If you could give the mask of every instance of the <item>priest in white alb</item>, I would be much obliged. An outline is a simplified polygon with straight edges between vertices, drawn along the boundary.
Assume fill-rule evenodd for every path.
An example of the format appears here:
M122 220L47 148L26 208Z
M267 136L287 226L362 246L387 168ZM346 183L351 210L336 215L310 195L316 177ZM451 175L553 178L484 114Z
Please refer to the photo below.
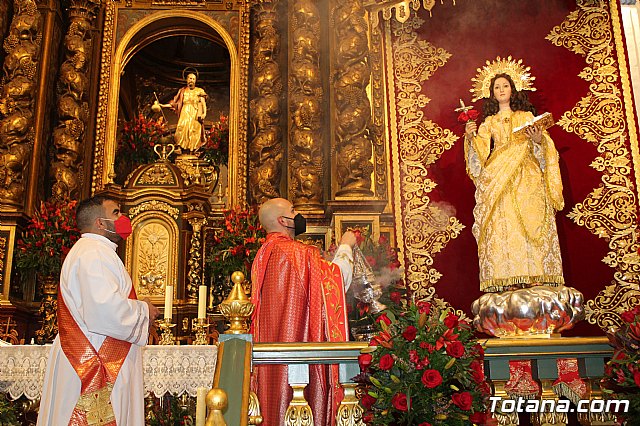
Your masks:
M117 202L104 197L95 196L79 203L77 210L77 220L82 236L71 249L62 266L58 299L58 318L59 334L55 339L48 359L37 425L77 425L94 424L123 426L144 424L144 395L141 348L148 342L149 325L160 312L147 300L137 301L131 279L116 251L117 245L131 234L131 222L121 212Z

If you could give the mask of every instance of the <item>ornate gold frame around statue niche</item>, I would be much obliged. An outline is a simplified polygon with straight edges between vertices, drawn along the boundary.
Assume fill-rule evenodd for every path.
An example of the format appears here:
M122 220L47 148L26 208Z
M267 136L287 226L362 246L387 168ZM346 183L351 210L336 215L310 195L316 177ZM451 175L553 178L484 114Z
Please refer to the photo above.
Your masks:
M100 85L98 104L96 135L91 193L98 192L113 182L114 174L113 167L117 142L117 125L120 76L130 58L143 47L161 37L167 36L167 31L162 29L163 25L182 21L194 24L180 29L181 34L202 35L204 27L219 34L228 49L231 63L229 115L228 205L235 205L246 199L246 165L242 159L246 158L247 106L249 40L248 36L249 26L248 3L239 2L230 11L223 8L212 10L205 9L191 10L180 8L154 8L147 3L141 4L139 9L135 1L132 7L119 2L108 1L105 12L103 48L101 58ZM123 19L122 27L118 27L118 16L137 13L135 24L126 28L127 19ZM179 34L173 28L171 35Z

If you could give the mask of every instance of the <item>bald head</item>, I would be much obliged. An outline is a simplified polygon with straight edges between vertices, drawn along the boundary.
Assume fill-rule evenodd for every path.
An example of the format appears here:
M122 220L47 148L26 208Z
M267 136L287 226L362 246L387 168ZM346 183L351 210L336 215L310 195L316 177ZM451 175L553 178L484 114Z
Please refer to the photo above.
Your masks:
M272 232L280 232L288 234L292 234L292 230L283 225L281 217L285 216L291 218L295 216L295 211L292 204L288 200L281 198L274 198L276 199L271 199L262 204L259 210L259 219L261 224L267 233Z

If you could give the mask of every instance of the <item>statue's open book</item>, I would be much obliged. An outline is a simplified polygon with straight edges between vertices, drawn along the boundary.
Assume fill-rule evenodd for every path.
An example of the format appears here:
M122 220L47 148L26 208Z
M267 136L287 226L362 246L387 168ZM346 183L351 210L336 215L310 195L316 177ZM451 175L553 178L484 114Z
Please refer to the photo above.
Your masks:
M546 112L542 114L535 117L531 120L524 124L520 126L513 128L513 134L524 134L526 128L534 125L538 126L542 126L543 130L545 130L554 125L554 121L551 112Z

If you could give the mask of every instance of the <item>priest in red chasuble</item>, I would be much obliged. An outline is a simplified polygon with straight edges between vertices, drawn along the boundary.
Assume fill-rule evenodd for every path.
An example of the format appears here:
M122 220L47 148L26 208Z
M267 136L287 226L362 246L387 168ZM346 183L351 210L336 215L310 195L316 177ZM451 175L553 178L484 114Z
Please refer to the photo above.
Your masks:
M266 201L259 210L260 222L268 234L266 241L257 254L252 267L252 301L255 307L252 319L251 331L256 342L339 342L348 340L345 292L351 282L353 266L352 249L356 242L355 234L348 231L342 236L339 247L332 262L325 261L317 248L294 240L295 236L306 231L306 219L297 212L289 201L279 198ZM255 389L260 403L265 426L279 426L284 424L285 413L293 394L288 382L286 365L264 365L256 367L254 374ZM305 390L305 396L312 409L315 426L335 425L335 416L341 395L337 374L337 366L310 365L309 377L310 381Z

